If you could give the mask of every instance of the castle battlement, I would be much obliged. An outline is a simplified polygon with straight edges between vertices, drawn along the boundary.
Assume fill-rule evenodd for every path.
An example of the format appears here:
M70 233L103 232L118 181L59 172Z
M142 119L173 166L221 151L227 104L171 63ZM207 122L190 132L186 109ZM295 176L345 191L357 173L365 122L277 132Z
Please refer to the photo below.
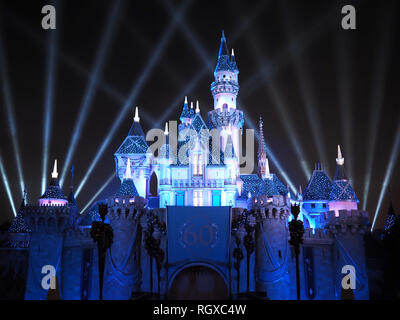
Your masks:
M63 232L66 228L70 226L70 219L71 215L69 206L28 206L29 210L24 210L23 215L25 221L32 231L33 232L38 231L42 231L48 233L54 233Z
M359 232L364 233L367 231L369 222L368 214L366 211L358 210L339 210L338 212L334 211L328 211L325 215L321 215L319 218L322 225L333 233L344 233L350 231L353 233Z

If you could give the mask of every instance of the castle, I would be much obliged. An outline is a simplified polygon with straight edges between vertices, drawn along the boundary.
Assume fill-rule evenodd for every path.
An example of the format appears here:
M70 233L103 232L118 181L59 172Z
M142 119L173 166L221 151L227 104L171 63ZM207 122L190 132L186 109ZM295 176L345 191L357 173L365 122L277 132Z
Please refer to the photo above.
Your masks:
M141 126L137 108L128 135L114 154L117 176L121 181L119 189L102 202L108 205L107 221L114 231L113 243L106 256L103 294L105 299L135 299L151 292L158 294L160 299L237 299L251 292L256 298L275 299L296 299L295 252L289 242L288 222L292 219L290 209L292 203L301 203L300 219L304 222L305 231L300 253L301 299L340 299L342 292L342 266L352 265L356 273L356 287L353 291L355 299L370 299L363 236L368 228L368 214L358 209L358 200L344 171L344 160L339 146L335 175L332 181L319 164L315 168L305 189L295 195L270 171L264 143L263 123L260 118L258 145L258 172L254 174L240 174L240 142L245 118L235 102L239 91L238 70L233 51L229 53L223 33L211 89L215 108L209 112L206 121L202 117L199 104L194 105L185 98L177 131L185 137L174 142L170 135L172 129L166 125L163 144L156 158L150 150ZM61 299L99 299L98 249L90 235L91 223L100 219L95 205L85 214L80 214L72 187L67 198L58 184L57 161L55 163L50 184L36 205L23 202L3 242L1 250L0 278L7 279L3 288L7 295L27 299L46 299L49 291L42 287L43 265L55 266L57 290ZM152 176L157 178L157 196L150 197L150 185ZM203 136L210 130L215 130L219 135L216 144L209 135Z

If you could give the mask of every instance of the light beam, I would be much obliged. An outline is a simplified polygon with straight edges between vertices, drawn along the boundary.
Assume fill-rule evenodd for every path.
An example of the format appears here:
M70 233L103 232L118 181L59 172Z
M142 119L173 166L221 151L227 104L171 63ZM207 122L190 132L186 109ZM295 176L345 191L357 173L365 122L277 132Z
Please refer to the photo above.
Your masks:
M115 176L115 173L112 173L112 174L95 194L84 207L81 211L81 214L92 204L101 193L111 182Z
M9 200L11 208L13 212L14 216L16 216L16 211L15 207L14 202L10 188L9 183L4 166L3 161L1 154L0 155L0 171L7 196Z
M145 68L138 79L134 84L129 95L117 117L114 121L107 135L104 139L99 149L77 189L75 195L77 197L97 164L117 130L131 108L134 101L138 95L139 95L147 81L153 69L156 65L160 58L174 32L177 26L177 20L173 19L170 23L166 31L157 45ZM188 6L191 1L186 1L181 6L177 14L179 15L183 15Z
M399 154L400 144L400 120L398 126L396 133L395 140L396 141L394 141L389 161L384 178L381 189L374 216L373 221L371 228L371 232L373 231L377 218L379 214L384 196L386 194L387 188L391 178L396 162Z
M99 78L101 78L104 65L117 21L118 21L121 9L121 1L119 0L113 5L112 10L108 18L106 25L107 26L99 48L89 81L80 109L77 121L72 132L72 137L69 145L60 180L60 186L62 187L63 183L78 143L88 114L94 98L97 86L99 82Z
M364 184L363 201L363 210L365 210L367 206L369 192L371 179L371 174L373 170L373 165L377 140L379 123L381 115L382 104L383 104L386 79L387 66L391 50L393 31L393 13L379 20L384 21L385 25L381 27L381 31L379 34L378 45L374 46L379 52L377 58L376 56L374 71L371 102L369 110L368 140L368 149ZM385 12L394 12L394 10L385 10Z
M45 95L44 115L43 138L43 165L42 174L41 195L45 192L47 184L48 166L49 154L50 142L52 127L53 110L54 96L54 87L56 76L56 57L57 45L56 40L58 29L54 30L50 30L48 34L48 48L47 65Z
M24 194L24 190L25 186L22 167L21 157L19 145L18 140L18 135L16 123L15 118L15 114L14 107L11 95L11 91L8 78L7 71L7 65L5 55L4 48L1 36L1 29L0 32L0 72L2 83L2 88L4 99L4 103L6 110L9 127L13 149L14 156L15 156L20 187L21 195L22 197Z

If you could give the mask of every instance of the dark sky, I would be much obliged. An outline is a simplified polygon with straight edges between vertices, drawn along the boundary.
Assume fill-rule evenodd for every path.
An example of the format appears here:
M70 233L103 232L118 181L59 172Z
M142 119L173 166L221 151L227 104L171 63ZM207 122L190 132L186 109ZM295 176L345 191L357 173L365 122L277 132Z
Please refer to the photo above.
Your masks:
M308 167L313 170L314 163L326 161L330 176L334 174L337 145L342 144L346 167L362 207L368 155L374 153L367 210L374 214L395 138L400 113L399 70L396 59L400 55L397 47L399 12L397 1L310 1L190 1L183 16L172 29L171 9L175 15L182 3L177 1L164 2L160 0L123 1L108 48L93 99L72 162L75 166L75 187L81 181L133 87L141 77L153 54L160 48L167 30L171 29L171 34L157 58L151 72L133 101L132 106L138 105L145 114L141 114L141 122L145 132L164 116L173 102L181 95L180 103L175 104L167 119L174 120L179 116L185 94L193 101L199 99L203 117L212 109L212 98L209 88L214 76L207 62L215 66L221 31L225 30L229 48L234 47L240 74L239 109L245 110L245 117L256 123L260 115L264 117L266 141L295 186L308 183L293 145L299 145ZM41 7L51 1L0 1L0 30L7 74L14 109L24 177L29 199L33 203L40 196L43 156L43 132L49 33L41 28ZM57 1L57 48L52 127L49 149L49 177L53 160L57 158L62 168L95 60L115 1L68 1ZM81 209L103 184L114 170L113 154L126 136L132 120L131 110L121 123L77 200ZM2 89L0 96L0 151L15 203L18 208L21 198L16 163ZM343 30L340 23L342 5L353 4L357 11L357 30ZM397 160L389 184L392 191L395 210L400 210L399 164ZM12 218L12 213L4 186L1 181L0 192L0 221ZM377 227L381 226L389 203L385 196ZM103 192L103 196L111 194L119 186L116 178ZM187 92L182 90L200 74L202 78ZM271 171L276 173L284 180L274 164L270 159ZM292 134L288 134L286 122L291 121ZM68 194L69 178L64 185L64 192ZM376 137L376 146L371 145L370 137ZM372 130L373 121L377 121L377 131ZM318 149L326 151L321 158Z

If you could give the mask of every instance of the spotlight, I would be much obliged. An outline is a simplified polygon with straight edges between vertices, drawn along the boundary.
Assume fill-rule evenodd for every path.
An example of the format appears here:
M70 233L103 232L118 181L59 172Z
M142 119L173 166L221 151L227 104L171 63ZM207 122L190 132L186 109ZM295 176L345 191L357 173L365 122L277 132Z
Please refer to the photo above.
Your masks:
M7 177L3 163L3 160L1 154L0 155L0 171L5 189L6 189L7 196L9 200L14 216L16 216L16 211L13 198L11 192L8 179Z
M13 149L16 160L17 169L19 178L19 181L21 192L22 197L24 193L24 182L22 166L20 150L18 141L18 137L16 123L15 119L14 106L12 100L8 77L7 74L7 68L3 44L0 34L0 72L2 83L2 88L4 99L4 103L6 110Z
M387 64L391 50L393 31L392 24L393 26L393 14L394 10L386 10L393 13L386 17L380 21L385 21L385 25L381 27L380 36L380 40L378 45L374 46L379 52L377 58L376 56L375 64L372 88L373 88L369 113L369 122L368 129L369 133L368 140L368 148L366 170L364 185L363 210L365 210L367 206L371 177L371 173L373 170L373 164L377 140L379 123L381 115L381 111L384 98L385 85L387 69Z
M316 101L314 91L312 87L312 77L310 77L308 64L304 57L302 61L298 50L297 43L293 39L293 29L289 22L293 20L290 14L284 20L286 23L284 28L288 39L290 39L291 47L290 53L292 58L294 61L294 65L296 72L297 79L303 99L306 114L312 133L314 142L316 146L319 157L324 164L327 172L329 175L329 163L327 160L327 155L322 131L320 125L321 122L318 116L318 105ZM281 12L290 13L290 6L285 6L285 9Z
M273 98L274 102L272 104L275 110L278 114L285 128L285 130L289 136L289 140L297 156L306 179L309 179L311 175L311 172L309 168L305 159L305 154L303 151L300 140L297 137L296 131L291 118L290 113L287 109L285 102L283 100L283 96L280 94L278 89L270 79L265 79L264 84L265 89L269 95ZM252 51L256 60L261 67L261 68L265 68L265 66L262 62L261 53L258 44L259 43L255 37L253 32L249 32L248 39L252 47Z
M122 109L113 123L108 133L88 169L84 177L78 187L75 194L77 197L94 169L117 130L131 108L134 101L140 93L147 81L153 69L159 60L177 26L177 19L171 21L166 31L157 45L144 70L141 74L137 82L134 83L129 96L122 107ZM178 15L183 15L190 1L185 1L180 8Z
M81 135L82 130L94 98L96 89L103 70L104 64L116 24L118 20L121 9L121 1L117 1L112 10L108 18L107 25L104 36L99 47L95 62L83 100L80 109L78 117L68 149L63 168L60 181L60 186L62 186L73 156Z
M81 211L81 214L92 204L105 188L108 186L115 176L115 173L113 173L106 181L96 193L89 201L84 207Z
M47 184L48 166L50 141L52 126L53 104L55 75L56 69L55 62L56 64L56 41L57 29L48 34L49 42L48 48L47 67L45 97L44 115L43 138L43 168L42 175L41 194L44 194Z
M400 121L399 123L396 134L394 143L392 149L389 162L386 171L382 185L382 186L374 216L372 225L371 230L372 231L375 225L379 212L381 208L382 202L392 175L394 168L395 165L398 157L400 145Z

